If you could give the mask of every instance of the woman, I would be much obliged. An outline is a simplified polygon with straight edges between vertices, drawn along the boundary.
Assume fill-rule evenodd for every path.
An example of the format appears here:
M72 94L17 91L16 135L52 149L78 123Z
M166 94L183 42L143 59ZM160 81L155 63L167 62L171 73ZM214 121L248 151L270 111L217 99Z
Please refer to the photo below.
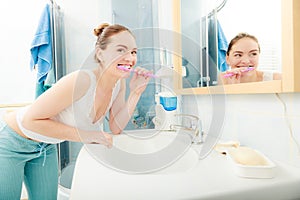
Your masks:
M73 72L62 78L53 86L44 93L31 105L25 108L7 113L0 122L0 199L20 199L23 178L28 191L29 199L57 199L58 169L56 144L65 140L77 142L102 144L108 147L112 147L112 135L102 131L101 127L103 119L108 111L110 129L113 134L120 134L130 119L137 103L149 80L149 71L137 66L130 82L130 94L126 102L125 97L126 84L125 78L129 77L129 71L119 70L118 65L131 69L137 62L137 49L135 39L131 32L125 27L118 25L102 24L93 31L97 37L95 52L95 57L100 66L91 70L80 70Z
M274 72L268 71L261 71L257 69L259 62L260 46L256 37L252 35L245 33L240 33L232 39L229 44L228 49L226 55L226 63L230 66L230 70L228 70L220 74L220 84L229 84L240 83L253 82L273 80L281 80L281 73Z

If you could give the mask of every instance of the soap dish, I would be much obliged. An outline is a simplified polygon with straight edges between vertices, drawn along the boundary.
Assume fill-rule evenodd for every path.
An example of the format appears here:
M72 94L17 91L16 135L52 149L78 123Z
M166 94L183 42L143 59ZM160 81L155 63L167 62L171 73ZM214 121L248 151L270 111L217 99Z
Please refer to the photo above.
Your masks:
M273 178L275 175L276 164L273 162L263 154L260 152L256 150L252 149L248 147L242 147L241 145L241 147L229 149L227 153L227 156L230 161L231 162L236 174L241 177L250 178Z

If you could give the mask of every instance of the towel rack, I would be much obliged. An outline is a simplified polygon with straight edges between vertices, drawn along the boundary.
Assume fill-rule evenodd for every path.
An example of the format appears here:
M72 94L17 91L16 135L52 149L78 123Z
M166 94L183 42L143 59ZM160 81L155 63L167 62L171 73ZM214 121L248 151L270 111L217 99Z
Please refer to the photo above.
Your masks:
M212 16L213 15L217 12L218 12L226 5L227 1L228 0L223 0L217 8L211 11L208 15L208 17Z
M59 10L60 8L60 6L53 0L49 0L52 6L57 7Z

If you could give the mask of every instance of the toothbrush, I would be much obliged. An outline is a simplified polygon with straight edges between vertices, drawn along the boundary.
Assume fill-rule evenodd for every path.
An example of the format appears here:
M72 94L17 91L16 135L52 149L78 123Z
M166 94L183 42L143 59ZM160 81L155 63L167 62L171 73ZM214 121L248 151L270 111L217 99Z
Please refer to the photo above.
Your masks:
M125 66L120 65L118 66L117 67L117 68L126 72L138 72L134 69L129 69ZM151 73L148 73L143 75L154 78L158 78L159 77Z
M245 69L241 70L241 72L247 72L251 71L255 69L254 67L248 67ZM228 73L223 76L225 77L230 77L235 75L235 73L231 72L232 73Z

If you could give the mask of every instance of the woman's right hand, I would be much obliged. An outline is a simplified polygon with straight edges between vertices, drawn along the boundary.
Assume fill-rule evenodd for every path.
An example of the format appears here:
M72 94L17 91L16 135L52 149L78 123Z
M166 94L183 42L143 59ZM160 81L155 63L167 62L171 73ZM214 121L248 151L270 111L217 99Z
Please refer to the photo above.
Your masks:
M129 85L130 89L131 92L135 92L135 93L140 95L145 90L148 83L151 78L148 76L146 75L148 74L152 74L152 72L144 68L139 67L135 67L135 71L134 75L133 75Z
M107 133L102 131L90 131L83 134L79 133L80 141L86 144L100 144L104 145L109 148L111 148L113 143L113 141L112 134Z
M240 83L241 81L241 71L237 69L237 70L235 69L233 70L228 70L222 73L221 74L221 78L220 76L222 83L223 84L233 84Z

